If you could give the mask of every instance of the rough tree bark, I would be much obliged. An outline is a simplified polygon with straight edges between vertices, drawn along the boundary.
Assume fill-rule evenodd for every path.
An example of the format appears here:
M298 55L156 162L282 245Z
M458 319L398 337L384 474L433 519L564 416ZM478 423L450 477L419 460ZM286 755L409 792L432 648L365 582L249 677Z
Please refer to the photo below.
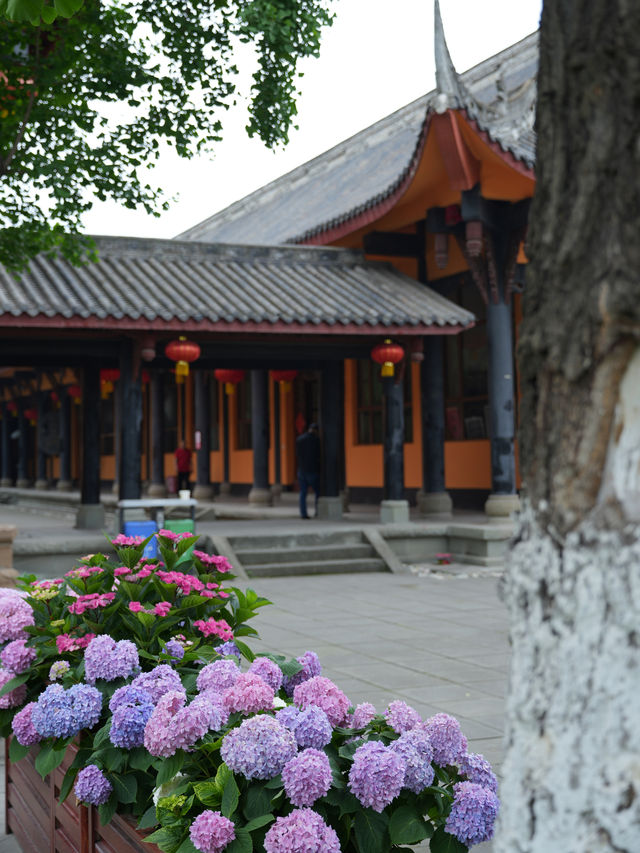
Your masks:
M640 4L631 0L546 0L542 16L539 77L537 182L528 247L531 262L527 275L519 358L522 393L520 447L527 494L504 588L510 613L513 656L508 712L503 808L496 843L497 853L564 853L637 852L640 848L640 533L640 50Z

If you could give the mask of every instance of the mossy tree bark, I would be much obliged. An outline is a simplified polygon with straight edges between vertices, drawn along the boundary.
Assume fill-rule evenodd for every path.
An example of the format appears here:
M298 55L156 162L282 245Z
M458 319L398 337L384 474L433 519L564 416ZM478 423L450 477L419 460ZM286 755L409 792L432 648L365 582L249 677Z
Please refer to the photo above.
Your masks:
M640 233L640 4L625 0L545 0L542 19L539 74L537 184L529 236L527 277L518 360L521 380L520 449L527 496L503 591L511 614L513 656L507 726L507 754L504 767L503 807L496 844L497 853L592 853L637 851L640 834L640 728L636 722L640 683Z

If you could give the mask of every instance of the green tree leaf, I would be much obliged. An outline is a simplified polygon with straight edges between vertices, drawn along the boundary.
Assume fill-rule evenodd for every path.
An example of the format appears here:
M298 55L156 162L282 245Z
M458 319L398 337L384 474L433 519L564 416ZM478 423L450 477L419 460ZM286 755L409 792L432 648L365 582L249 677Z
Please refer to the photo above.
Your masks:
M239 802L240 792L232 772L226 779L222 793L221 810L222 814L228 818L232 817L236 810Z
M246 820L251 821L261 816L265 815L271 811L271 799L272 795L271 791L262 784L253 784L248 788L243 797L243 814Z

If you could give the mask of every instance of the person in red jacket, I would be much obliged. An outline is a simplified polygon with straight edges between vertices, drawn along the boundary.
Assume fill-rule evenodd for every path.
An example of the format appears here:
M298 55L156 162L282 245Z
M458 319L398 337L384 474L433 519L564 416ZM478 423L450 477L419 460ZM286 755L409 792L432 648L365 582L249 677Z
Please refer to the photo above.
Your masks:
M189 482L191 470L191 458L192 454L191 450L187 448L183 438L175 452L177 476L178 480L178 490L190 490Z

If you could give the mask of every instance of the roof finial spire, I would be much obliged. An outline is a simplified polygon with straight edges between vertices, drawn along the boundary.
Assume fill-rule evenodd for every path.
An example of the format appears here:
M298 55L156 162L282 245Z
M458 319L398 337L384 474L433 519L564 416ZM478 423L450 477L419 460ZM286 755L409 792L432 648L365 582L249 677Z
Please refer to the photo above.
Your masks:
M447 46L441 15L439 0L434 0L434 48L436 71L436 88L438 93L436 106L437 112L444 112L449 108L462 106L464 99L461 85Z

